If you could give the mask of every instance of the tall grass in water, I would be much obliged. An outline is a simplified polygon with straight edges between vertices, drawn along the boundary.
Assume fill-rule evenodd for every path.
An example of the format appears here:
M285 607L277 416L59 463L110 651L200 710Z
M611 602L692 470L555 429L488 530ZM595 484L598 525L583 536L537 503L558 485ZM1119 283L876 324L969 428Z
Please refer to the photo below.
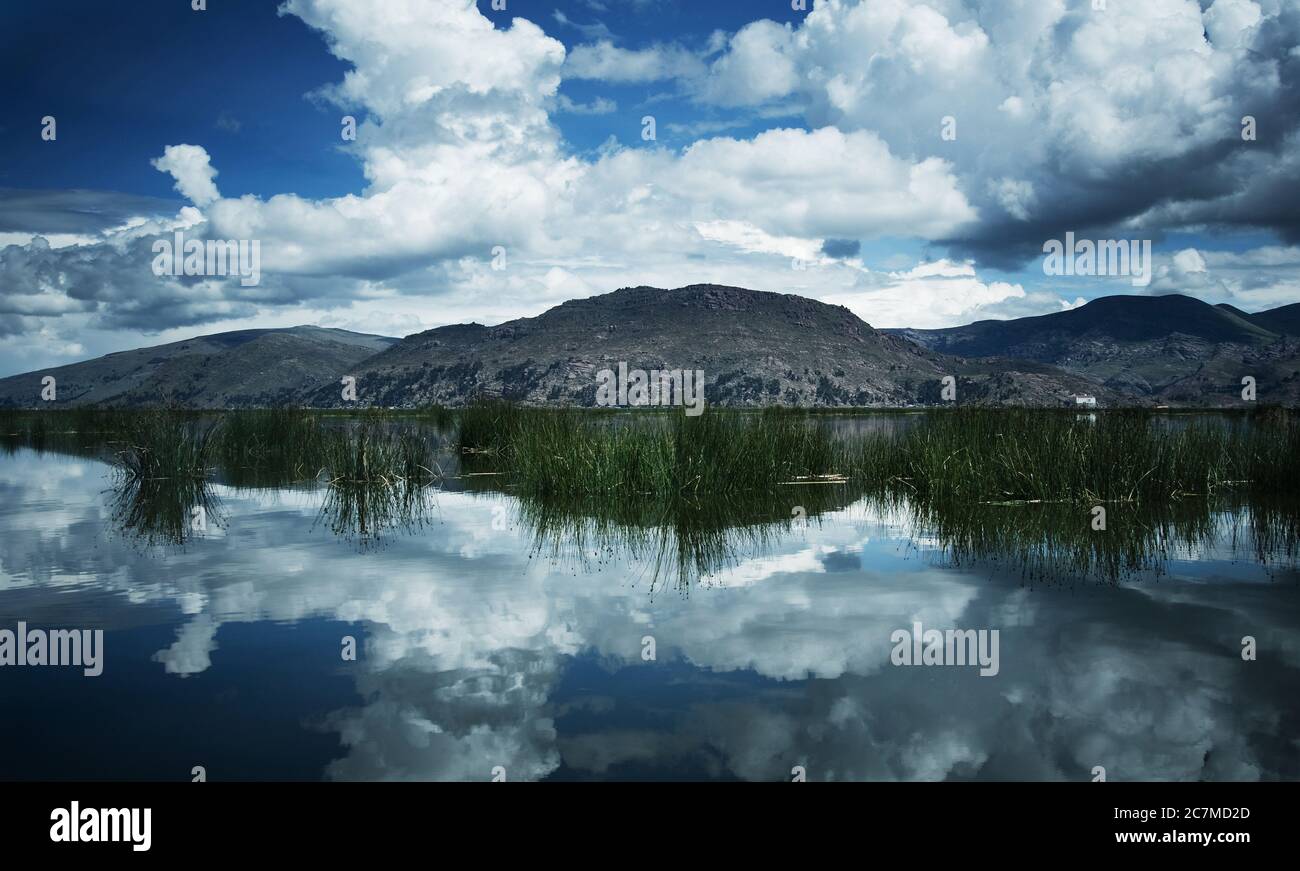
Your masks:
M319 416L312 412L294 409L270 409L226 413L219 448L219 460L227 479L237 486L279 486L316 479L324 467L324 447L326 438Z
M44 418L32 412L5 409L0 411L0 447L7 453L12 453L24 447L42 452L44 448L44 440L46 427ZM39 423L39 435L35 435L34 428Z
M40 452L48 451L113 461L116 453L128 440L128 435L141 429L136 419L140 412L115 409L81 408L65 409L43 408L36 410L0 410L0 449L10 453L24 446Z
M834 474L841 452L827 426L792 417L763 417L748 414L714 413L698 416L656 415L624 420L609 416L592 416L579 411L539 411L493 406L465 413L459 440L464 452L488 454L488 467L508 471L519 490L535 496L568 497L605 494L711 497Z
M691 417L680 414L590 414L580 410L533 410L494 402L471 407L463 411L459 436L467 470L504 472L500 483L522 498L521 517L534 536L534 550L600 552L618 546L647 568L653 580L674 575L681 585L733 562L742 547L758 548L774 535L775 526L790 523L792 498L812 506L831 499L842 506L848 495L837 488L814 487L795 496L779 492L779 484L823 483L837 462L837 446L827 427L797 417L722 413Z
M375 423L365 423L351 429L338 429L323 435L322 454L327 481L332 484L390 484L400 482L429 483L442 477L430 443L419 434L394 430Z
M613 494L652 494L660 497L722 498L737 492L849 480L876 491L895 490L920 500L973 502L1159 502L1233 492L1254 496L1300 493L1300 422L1295 414L1278 410L1246 417L1182 418L1119 410L1083 416L1071 412L977 409L934 410L899 430L840 436L819 416L769 410L759 414L713 410L700 417L532 409L496 402L475 404L459 412L457 443L471 467L505 474L520 492L559 498ZM437 473L423 435L402 434L402 425L385 417L325 419L317 412L287 409L205 415L176 411L86 410L5 412L0 418L0 440L7 451L23 446L81 453L111 450L125 471L147 477L186 476L219 466L232 482L264 487L315 479L323 470L329 480L421 479ZM435 409L434 423L446 423Z
M1151 506L1129 505L1115 508L1105 533L1091 528L1092 515L1083 506L1058 502L1039 504L1023 502L994 506L963 502L908 501L902 504L912 530L939 543L946 562L956 566L987 564L1001 566L1033 583L1050 582L1087 576L1110 581L1139 573L1162 573L1167 562L1178 551L1207 548L1216 541L1216 510L1207 500L1188 500Z
M139 479L206 479L216 462L218 437L222 422L218 419L205 420L164 410L141 412L132 416L121 435L124 443L116 455L117 466L129 477Z
M379 483L336 482L327 487L317 521L326 523L335 535L354 540L364 548L379 542L386 533L393 530L412 532L424 526L437 508L436 490L428 485L407 481Z
M494 400L485 400L472 403L460 411L457 436L460 452L474 454L495 454L510 444L526 424L533 425L549 416L572 413L535 409L524 409L512 403Z
M479 480L523 498L522 512L539 542L633 541L638 561L685 575L710 573L788 522L790 506L845 505L864 497L911 510L917 529L937 537L958 558L995 560L1003 552L1042 567L1043 574L1090 565L1104 573L1141 568L1143 560L1208 535L1217 496L1249 498L1252 539L1264 551L1293 553L1297 512L1284 498L1300 492L1300 426L1294 413L1190 418L1115 411L1084 416L1072 412L963 409L930 412L893 431L843 435L822 416L772 410L760 413L713 410L695 419L676 412L656 414L529 409L503 403L483 403L455 413L464 468L497 473ZM189 511L209 498L205 480L218 469L236 486L277 486L310 480L328 485L322 514L337 532L371 541L386 529L423 523L441 475L431 437L386 412L351 417L295 409L220 414L173 412L28 411L0 414L0 444L68 451L112 451L127 483L120 518L125 527L183 539ZM1100 537L1088 528L1090 506L1113 502L1122 522ZM1277 508L1252 510L1272 498Z
M1059 412L972 409L934 413L901 436L869 438L857 446L853 475L870 480L869 470L880 467L882 454L900 486L926 501L991 502L1003 501L1156 502L1211 495L1232 490L1258 494L1294 491L1300 469L1300 430L1294 420L1272 428L1201 419L1172 423L1143 412L1118 411L1086 416Z
M613 419L569 411L540 411L497 405L466 411L459 440L464 451L485 454L488 467L508 473L521 492L541 496L566 497L614 492L715 496L796 483L852 481L878 491L895 490L926 501L993 502L1119 502L1168 501L1234 491L1256 495L1295 492L1300 482L1300 425L1292 414L1268 424L1202 419L1171 421L1142 412L1110 412L1088 416L1050 411L964 409L936 412L896 432L837 437L824 420L798 415L713 411L699 417L671 416Z
M328 487L319 517L327 519L333 533L349 538L356 537L363 547L373 544L384 531L395 528L410 530L422 526L434 506L432 485L443 477L428 439L420 434L394 430L381 424L367 421L353 429L334 430L325 437L323 453Z
M815 415L711 411L702 417L624 415L612 417L501 407L481 410L461 443L475 455L469 466L500 472L496 485L522 497L521 514L540 548L618 544L639 563L676 571L679 577L708 574L734 557L738 544L760 545L767 530L786 522L780 510L765 519L747 516L745 508L771 499L776 506L813 505L813 494L824 492L850 502L866 496L869 504L905 517L918 536L935 538L955 562L1010 560L1033 579L1093 576L1114 580L1125 574L1159 569L1174 551L1213 542L1223 497L1260 499L1296 493L1300 466L1300 428L1294 415L1273 415L1266 421L1246 422L1239 418L1175 419L1135 411L1080 415L1074 412L966 409L930 413L904 428L864 435L838 435ZM1249 529L1262 562L1294 525L1295 504ZM1091 529L1091 506L1111 502L1112 527L1102 536Z
M457 415L450 409L440 404L434 404L425 407L419 411L419 416L429 421L437 431L443 431L452 429L456 423Z
M184 543L196 529L196 508L202 509L205 524L210 514L213 522L217 519L217 505L211 491L208 479L215 461L221 423L214 420L202 420L191 415L162 410L137 413L128 418L120 435L124 443L114 456L120 475L113 508L116 521L124 531L149 543Z

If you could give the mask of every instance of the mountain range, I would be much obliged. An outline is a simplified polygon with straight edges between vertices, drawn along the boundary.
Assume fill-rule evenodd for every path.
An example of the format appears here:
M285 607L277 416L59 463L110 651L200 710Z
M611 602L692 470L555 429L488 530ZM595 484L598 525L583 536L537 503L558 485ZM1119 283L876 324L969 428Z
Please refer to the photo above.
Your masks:
M1041 316L999 321L986 320L959 327L934 330L905 329L889 331L935 351L970 358L994 355L1057 367L1148 403L1176 405L1240 405L1243 377L1254 377L1258 401L1294 404L1300 395L1300 304L1250 314L1226 304L1212 305L1183 295L1103 297L1072 310Z
M714 285L696 285L674 289L635 287L561 304L535 317L495 325L465 324L440 327L399 339L310 326L219 333L0 379L0 408L49 406L41 400L43 377L55 377L58 406L145 406L166 404L200 408L240 408L282 405L416 407L432 404L458 405L484 395L534 404L594 406L598 371L626 362L632 370L703 370L708 401L715 405L898 406L940 404L944 376L954 378L959 403L1047 406L1072 404L1075 394L1093 395L1101 405L1176 405L1215 406L1241 404L1242 377L1254 377L1259 401L1295 404L1300 392L1300 303L1253 314L1179 295L1103 297L1070 311L935 330L877 330L845 308L793 295ZM356 401L344 398L341 382L347 375L356 379Z

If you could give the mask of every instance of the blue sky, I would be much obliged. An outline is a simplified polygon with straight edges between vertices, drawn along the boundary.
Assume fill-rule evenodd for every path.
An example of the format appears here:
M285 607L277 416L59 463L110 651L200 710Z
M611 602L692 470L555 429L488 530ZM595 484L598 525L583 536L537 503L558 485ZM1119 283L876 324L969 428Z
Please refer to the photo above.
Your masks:
M291 189L309 196L337 196L357 189L365 181L356 162L328 144L338 119L303 97L321 84L341 77L348 65L329 55L318 38L298 18L277 16L275 2L215 3L202 14L175 0L137 0L126 15L121 4L62 0L54 3L6 5L0 16L4 80L28 85L11 91L0 154L0 185L19 187L106 189L178 200L170 178L154 170L148 162L160 152L160 143L202 142L234 190L266 196ZM31 121L53 113L59 123L57 151L31 133Z
M1098 13L1088 1L971 3L958 0L819 0L806 11L776 0L509 0L501 12L488 0L211 0L203 12L180 0L142 0L128 4L62 0L0 10L0 72L9 87L0 129L0 375L217 330L312 323L397 335L457 321L497 322L626 285L711 282L798 293L846 306L873 325L931 327L1062 310L1102 294L1181 292L1254 310L1300 301L1298 116L1300 10L1281 0L1112 0ZM257 239L262 255L260 282L154 274L150 245L179 231L200 239ZM1044 275L1042 244L1069 231L1089 240L1153 240L1152 279ZM339 137L342 115L359 119L356 142ZM41 138L44 117L56 118L57 138ZM1255 118L1255 138L1241 136L1245 116Z
M5 81L27 83L5 98L9 109L0 120L0 186L28 188L90 188L177 199L171 179L149 166L163 143L202 142L232 190L266 197L286 190L313 197L341 196L365 186L360 164L337 147L338 112L307 95L342 76L350 65L330 55L322 39L295 16L276 14L281 0L215 0L200 14L184 0L133 0L129 9L99 0L58 0L49 3L7 4L0 11L0 67ZM618 33L620 45L637 49L675 41L703 48L714 31L735 31L752 20L756 4L778 21L798 21L789 3L701 2L609 2L509 0L507 12L493 12L490 0L479 0L476 7L497 26L508 27L515 16L537 21L567 46L581 44L590 33ZM573 150L593 151L612 135L639 133L641 116L656 97L665 125L737 120L678 100L662 101L674 88L663 83L610 84L569 80L560 92L584 105L602 97L617 102L618 110L607 115L561 114L555 119ZM57 155L30 131L31 119L54 113L64 135ZM659 141L675 148L688 145L694 138L667 128ZM759 122L728 129L734 135L764 129Z

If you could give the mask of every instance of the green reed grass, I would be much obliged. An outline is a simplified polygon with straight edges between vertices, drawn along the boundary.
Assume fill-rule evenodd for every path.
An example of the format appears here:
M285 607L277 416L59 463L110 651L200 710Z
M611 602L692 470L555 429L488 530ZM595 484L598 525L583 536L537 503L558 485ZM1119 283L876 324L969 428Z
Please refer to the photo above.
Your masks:
M362 548L372 546L386 531L397 529L408 531L422 527L435 506L433 485L441 481L443 474L436 458L436 448L426 434L399 429L374 421L366 421L354 427L332 430L324 439L324 462L328 486L320 515L336 535L356 539Z
M318 414L296 409L270 409L230 412L225 415L218 451L221 466L227 480L238 486L280 486L315 480L324 468L327 433Z
M839 437L825 421L792 414L711 412L699 417L657 416L622 423L577 412L539 411L496 405L467 410L459 439L463 452L487 455L487 465L508 472L523 494L562 497L606 493L725 494L786 485L846 480L878 490L896 490L927 501L1002 502L1106 502L1167 501L1233 491L1257 494L1292 492L1300 481L1300 428L1293 414L1267 425L1192 419L1173 422L1144 412L1119 411L1088 415L1050 411L963 409L933 412L912 426L881 434Z
M1195 419L1172 421L1139 411L1117 411L1091 415L1040 411L967 409L934 413L900 435L869 438L858 445L849 465L852 476L869 481L888 473L912 494L928 501L1161 502L1233 491L1262 494L1294 491L1300 469L1300 426L1294 417L1277 427L1252 426L1239 421Z
M204 420L164 410L142 412L132 415L120 435L124 444L116 453L117 466L129 477L143 480L175 478L206 479L215 465L221 421L213 419Z
M541 496L576 496L607 493L675 495L726 494L834 472L840 451L826 426L792 417L772 417L727 413L704 415L592 416L580 411L537 411L495 404L467 409L462 417L459 441L463 453L488 455L487 467L506 469L523 492Z
M495 473L472 482L519 497L521 516L541 544L631 543L640 562L684 577L705 575L789 526L790 505L817 512L858 502L899 509L957 561L996 561L1010 554L1030 573L1115 575L1160 565L1178 547L1210 539L1224 499L1251 505L1241 536L1266 554L1295 554L1299 514L1293 497L1300 491L1300 424L1295 413L1272 409L1248 416L1173 416L1134 411L1088 413L999 409L946 409L919 415L906 426L863 434L845 433L825 416L770 410L759 413L711 409L695 419L682 414L533 409L497 402L476 404L452 414L464 471ZM335 531L371 540L383 530L422 523L443 473L437 455L447 420L436 410L410 419L388 413L347 415L289 409L216 414L179 411L0 411L0 445L113 456L125 481L120 517L125 526L181 540L188 508L205 503L207 481L218 475L237 486L326 485L323 513ZM1104 536L1091 531L1089 508L1107 504L1111 524Z
M377 484L381 485L402 482L429 483L442 477L430 440L417 433L396 430L371 422L367 422L354 427L331 431L323 437L322 454L327 482L333 485Z

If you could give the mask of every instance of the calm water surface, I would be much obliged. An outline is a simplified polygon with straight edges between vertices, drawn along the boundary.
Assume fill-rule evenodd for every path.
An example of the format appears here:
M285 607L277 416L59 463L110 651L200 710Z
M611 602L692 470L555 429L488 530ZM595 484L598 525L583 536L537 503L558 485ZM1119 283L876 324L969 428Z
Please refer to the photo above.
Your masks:
M181 543L149 541L115 520L113 470L100 461L20 449L0 457L0 624L104 629L104 674L93 679L72 668L0 667L0 779L188 779L197 765L212 779L490 779L503 768L507 779L786 779L800 765L810 780L1089 779L1100 765L1111 779L1294 779L1300 776L1300 586L1289 562L1262 563L1227 535L1171 548L1160 569L1113 579L1028 580L1014 558L954 565L942 543L897 513L857 501L738 540L708 573L684 579L658 576L644 549L561 537L541 545L509 494L440 491L419 526L368 537L332 527L321 489L240 490L217 484L206 527ZM973 667L894 666L891 634L918 621L926 628L999 630L999 672L986 678ZM1242 661L1242 637L1256 639L1258 659ZM340 655L346 635L358 641L356 662Z

